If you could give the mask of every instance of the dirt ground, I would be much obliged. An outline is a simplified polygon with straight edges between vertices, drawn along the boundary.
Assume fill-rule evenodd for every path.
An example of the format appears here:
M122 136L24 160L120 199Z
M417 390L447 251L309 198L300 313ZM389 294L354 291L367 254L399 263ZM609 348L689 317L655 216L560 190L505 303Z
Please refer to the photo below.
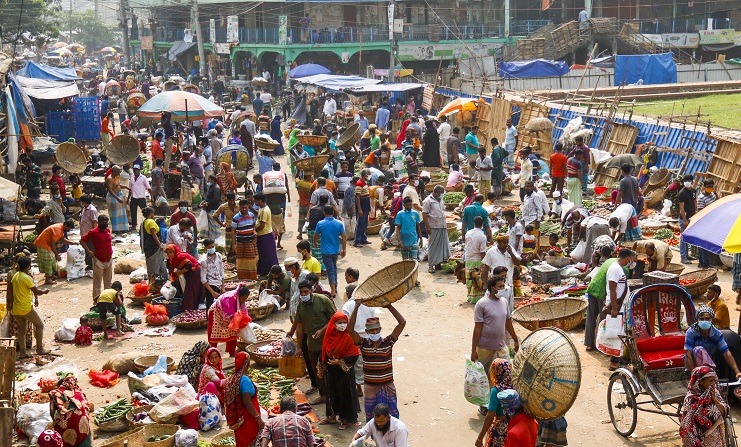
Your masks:
M427 273L426 264L421 264L419 271L420 286L395 305L407 321L406 329L394 349L394 368L401 418L409 428L411 446L473 445L483 421L476 408L465 400L463 394L464 356L470 352L473 317L473 305L467 303L464 285L456 284L452 275ZM143 355L164 353L179 360L180 356L197 341L206 339L205 331L179 332L168 338L139 335L133 338L114 342L96 342L90 347L79 348L69 344L58 344L53 341L53 335L63 318L76 318L92 305L91 279L85 278L69 283L62 282L51 287L51 293L40 297L40 306L45 316L47 345L77 364L81 372L80 382L89 399L98 407L115 398L117 394L129 396L125 379L110 390L93 387L86 375L90 368L100 369L111 354L138 351ZM615 432L610 422L606 404L607 387L610 374L607 369L608 359L600 353L586 353L583 346L583 325L569 334L580 352L583 371L579 397L567 415L569 445L592 444L596 439L605 444L648 446L668 446L681 445L677 424L671 418L639 412L637 429L631 438L625 439ZM360 270L362 280L383 266L401 259L400 252L392 250L380 251L380 237L371 235L372 245L362 248L348 246L347 257L339 261L340 291L344 286L342 271L352 265ZM279 251L279 258L296 255L297 211L294 207L292 217L286 219L287 232L283 240L285 250ZM325 426L320 429L331 436L330 441L334 446L347 446L354 430L339 431L336 426ZM730 287L730 273L723 270L719 275L724 290L723 295L731 310L734 328L738 317ZM288 311L283 310L258 323L273 328L289 329ZM389 312L382 312L381 319L384 333L390 332L395 322ZM125 294L131 287L127 275L115 275L125 286ZM128 303L129 316L144 310ZM530 332L516 325L518 336L523 338ZM307 379L301 379L300 389L309 388ZM212 431L201 435L206 439L219 432ZM314 409L323 417L324 404ZM285 157L277 157L284 167L288 164ZM147 325L137 325L134 329L143 330ZM231 359L225 359L225 365L232 365ZM104 203L95 203L102 211ZM43 277L36 276L37 283L43 281ZM96 439L93 445L99 445L102 439ZM292 192L295 201L295 188Z

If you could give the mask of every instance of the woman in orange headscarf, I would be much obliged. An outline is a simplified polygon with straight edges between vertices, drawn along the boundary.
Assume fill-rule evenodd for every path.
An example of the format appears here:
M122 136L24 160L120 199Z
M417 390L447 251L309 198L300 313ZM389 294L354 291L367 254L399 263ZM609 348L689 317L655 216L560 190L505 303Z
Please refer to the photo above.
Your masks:
M237 182L234 175L231 171L231 166L225 162L220 162L220 169L217 175L217 181L221 190L222 202L225 202L226 194L231 193L236 193L237 189Z
M325 377L328 392L327 417L320 423L325 424L335 424L339 418L339 429L344 431L350 424L357 425L357 413L356 409L357 397L354 376L354 365L358 358L359 351L347 329L348 323L348 318L341 310L333 315L328 324L322 345L322 354L321 367L317 374Z

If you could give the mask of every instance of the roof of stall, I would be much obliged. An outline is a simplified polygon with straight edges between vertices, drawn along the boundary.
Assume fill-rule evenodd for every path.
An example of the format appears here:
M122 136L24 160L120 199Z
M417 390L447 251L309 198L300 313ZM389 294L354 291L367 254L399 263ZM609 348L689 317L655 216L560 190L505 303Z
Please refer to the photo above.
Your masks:
M381 83L381 80L366 78L358 76L354 76L325 74L320 74L297 79L297 82L301 84L310 84L330 90L337 91L342 91L346 89L355 89L362 86L377 84Z
M385 84L376 84L362 85L357 87L347 88L345 89L345 93L356 95L363 95L368 93L383 92L405 92L419 88L423 88L426 84L416 83L389 83Z

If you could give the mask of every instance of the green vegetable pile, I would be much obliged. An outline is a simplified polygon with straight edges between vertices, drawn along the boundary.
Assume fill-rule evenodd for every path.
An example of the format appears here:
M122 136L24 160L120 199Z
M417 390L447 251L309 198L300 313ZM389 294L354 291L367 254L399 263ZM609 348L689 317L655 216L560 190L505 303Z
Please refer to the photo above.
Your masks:
M37 236L35 233L31 233L24 236L23 241L26 243L32 244L34 243Z
M583 199L582 204L587 210L591 211L595 209L598 205L598 204L595 200L589 199Z
M665 241L675 236L672 230L667 228L662 228L658 230L657 230L654 235L654 239Z
M234 437L227 437L214 442L212 442L212 444L217 445L236 445L236 441Z
M109 405L102 407L99 412L95 413L93 418L95 423L98 425L118 419L126 415L129 411L133 409L133 406L127 402L125 398L123 398Z
M457 230L449 231L448 234L449 240L450 242L454 242L458 241L461 237L461 232L456 229Z
M540 235L549 235L553 233L556 233L560 231L560 224L555 221L545 221L540 223Z
M261 406L267 407L271 406L272 390L274 388L279 392L279 398L281 398L293 395L295 391L295 380L286 378L278 374L277 369L273 368L267 368L255 373L253 380L257 389L258 399Z
M443 196L443 203L447 205L448 204L456 204L456 205L462 201L465 197L465 193L461 192L446 192Z
M496 234L499 235L506 234L504 235L508 234L508 232L509 230L507 225L503 225L498 231Z
M444 273L448 273L451 274L455 272L455 269L457 265L457 263L455 260L451 260L451 261L444 263L441 264L441 268Z

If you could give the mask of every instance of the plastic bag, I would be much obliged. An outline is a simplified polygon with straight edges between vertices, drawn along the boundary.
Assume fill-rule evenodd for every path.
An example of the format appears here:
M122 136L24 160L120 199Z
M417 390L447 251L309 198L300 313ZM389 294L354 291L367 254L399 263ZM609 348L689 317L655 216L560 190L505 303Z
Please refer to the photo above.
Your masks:
M487 406L489 401L490 387L485 369L482 363L478 361L474 362L467 358L464 385L464 394L467 401L475 405L482 406Z
M279 296L271 294L268 294L266 290L262 290L258 297L258 306L260 307L265 306L271 304L274 306L274 311L278 311L280 309L280 305Z
M606 324L607 320L605 318L598 326L596 340L596 346L599 351L607 355L618 357L622 356L623 348L623 344L620 338L616 337L607 337Z
M145 267L140 267L142 268L138 268L130 273L130 283L137 283L141 281L147 281L148 279L148 275L147 271Z
M623 334L623 315L618 315L615 319L611 315L607 315L605 321L606 321L605 328L605 333L606 337L610 338L614 338L619 336Z
M192 205L195 206L200 206L201 202L203 201L202 198L201 192L198 186L194 186L192 189Z
M198 447L198 442L199 435L196 430L188 429L180 429L174 434L174 439L175 447Z
M147 280L143 280L138 283L134 285L133 289L134 291L134 295L137 297L143 297L149 295L149 286Z
M195 392L191 386L185 386L180 388L172 394L163 399L150 410L150 417L159 422L165 421L176 415L180 416L189 414L198 409L199 405Z
M147 384L134 373L130 371L127 375L127 383L130 394L132 395L136 392L144 392L150 390L151 386Z
M168 205L168 203L167 199L163 196L158 196L156 200L155 204L157 207L166 206Z
M188 382L188 376L184 375L178 375L174 374L172 375L165 373L160 373L159 375L161 384L167 386L181 387L186 385Z
M67 281L78 279L85 275L85 250L79 245L70 245L67 252L65 269L67 273Z
M177 292L176 288L174 287L170 281L168 281L161 287L160 292L165 299L168 300L174 298Z
M240 339L245 341L249 343L256 343L257 339L254 333L249 325L248 325L238 331L237 332Z
M100 371L92 369L88 373L88 375L91 380L92 385L103 388L107 388L115 386L119 381L119 376L118 372L107 370Z
M159 355L157 360L155 364L151 367L146 369L143 374L146 376L153 374L158 374L167 372L167 356L163 355Z
M205 210L201 210L196 220L196 225L199 232L206 232L208 229L208 212Z
M238 311L232 318L227 328L237 331L245 327L248 327L250 322L252 322L251 317L246 313L242 311Z
M588 261L583 258L586 253L586 242L582 240L576 245L575 249L568 255L576 262Z
M16 424L20 430L30 438L30 444L35 445L39 435L45 430L47 425L52 422L48 403L38 404L27 404L19 406L16 416Z
M209 430L218 426L224 418L218 397L212 394L207 393L199 396L199 407L200 411L198 420L199 422L200 430L204 432Z
M290 356L295 356L298 350L296 343L291 337L285 337L282 342L282 349L281 356L285 357Z
M77 330L80 326L79 318L64 318L60 327L55 333L55 340L63 342L73 341Z
M145 303L145 309L144 314L147 315L167 315L167 310L165 306L163 305L158 305L160 304L153 305L149 303Z

